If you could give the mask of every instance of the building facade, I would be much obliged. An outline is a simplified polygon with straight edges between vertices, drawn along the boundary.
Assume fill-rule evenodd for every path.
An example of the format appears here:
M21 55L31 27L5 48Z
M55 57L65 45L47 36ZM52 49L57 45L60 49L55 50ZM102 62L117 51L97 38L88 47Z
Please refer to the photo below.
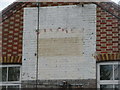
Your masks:
M45 87L49 88L52 87L56 88L60 87L64 87L64 83L66 87L83 88L114 88L118 89L119 85L120 63L119 65L120 55L120 20L119 16L120 6L112 2L95 3L89 2L83 2L85 3L79 2L40 2L39 8L37 2L15 2L2 11L1 25L0 32L0 51L1 49L0 57L1 55L0 64L1 62L0 69L1 73L2 71L0 85L4 88L8 88L17 87L24 88ZM109 9L106 7L112 7Z

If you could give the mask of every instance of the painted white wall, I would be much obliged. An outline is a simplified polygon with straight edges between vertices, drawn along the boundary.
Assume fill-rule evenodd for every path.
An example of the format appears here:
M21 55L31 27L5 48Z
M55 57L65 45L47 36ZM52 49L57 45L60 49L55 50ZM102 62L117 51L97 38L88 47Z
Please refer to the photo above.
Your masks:
M85 7L73 5L65 6L43 7L40 8L40 34L39 38L41 39L52 38L62 38L75 37L79 37L82 42L79 47L82 47L82 52L84 52L84 54L77 56L79 55L69 56L71 55L65 56L39 56L39 78L40 80L59 79L95 79L96 77L96 61L92 55L96 52L96 6L92 4L88 4L84 6ZM37 27L37 8L25 8L24 11L24 23L23 42L23 51L22 70L22 80L35 80L36 70L36 57L34 54L36 53L37 43L36 33L35 31ZM61 30L57 31L58 27L60 27L63 29L68 31L68 33L65 33L67 32ZM44 32L44 30L45 29L48 31ZM52 32L49 30L52 29ZM73 31L70 30L72 29Z

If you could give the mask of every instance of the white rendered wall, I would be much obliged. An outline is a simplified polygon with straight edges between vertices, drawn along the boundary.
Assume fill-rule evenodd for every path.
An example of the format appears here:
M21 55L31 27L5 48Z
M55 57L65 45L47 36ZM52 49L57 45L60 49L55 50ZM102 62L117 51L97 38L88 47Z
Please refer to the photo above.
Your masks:
M65 6L45 7L41 7L40 10L40 24L39 45L39 78L40 80L59 79L95 79L96 77L96 62L93 56L93 55L96 51L96 6L92 4L88 4L84 6L85 7L73 5ZM35 31L37 27L37 8L25 8L24 11L24 22L23 43L23 50L22 71L22 80L35 80L36 78L36 58L35 54L37 50L37 42L36 33Z

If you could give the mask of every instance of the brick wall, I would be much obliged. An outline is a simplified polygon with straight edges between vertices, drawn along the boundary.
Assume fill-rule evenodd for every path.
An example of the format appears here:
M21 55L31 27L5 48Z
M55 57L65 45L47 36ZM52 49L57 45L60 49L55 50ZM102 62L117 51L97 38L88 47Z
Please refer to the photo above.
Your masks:
M19 11L18 11L8 19L6 19L3 23L3 29L2 38L3 36L2 41L3 41L2 46L3 46L2 51L3 59L4 61L2 62L7 63L19 63L21 62L22 52L22 37L23 31L22 33L23 29L23 24L22 19L23 21L22 14L22 10L21 10Z
M23 8L26 7L35 7L36 5L36 3L32 3L28 2L27 3L23 2L24 3L16 3L12 5L8 8L7 7L7 11L3 11L3 29L2 27L3 33L7 33L6 34L2 34L5 39L3 39L3 43L4 42L2 45L3 47L2 50L2 55L4 55L0 58L2 58L1 63L22 63L22 55L21 57L22 51L22 39L23 23ZM120 41L118 44L118 37L120 38L118 34L118 25L118 19L117 19L111 15L101 9L102 8L97 7L97 50L97 54L96 58L98 61L101 60L118 60L120 59L120 55L118 54L120 47ZM60 5L58 6L65 5L69 5L80 4L78 3L72 3L58 2L60 3L54 2L45 2L41 3L42 8L43 7L50 6L55 6ZM8 38L8 33L7 29L10 29L9 37ZM11 45L14 46L10 43L13 42L15 47L11 47ZM15 36L15 41L10 39L14 37ZM16 44L19 43L19 46L14 44ZM9 21L12 21L10 25ZM11 33L14 32L15 32L15 35L14 34ZM19 27L17 26L18 24L19 26ZM15 28L15 30L12 29ZM8 46L5 45L8 44ZM11 8L10 10L8 9ZM107 41L106 43L104 42ZM16 20L17 18L17 22ZM106 27L107 25L107 29ZM20 37L19 35L20 33ZM111 35L112 33L112 36ZM112 41L111 39L112 38Z
M119 28L118 22L119 24L118 20L107 12L103 11L100 7L97 7L97 36L96 34L97 38L96 45L97 46L96 50L98 55L97 59L98 61L101 60L118 60L120 58L119 51L119 30L118 26Z
M0 50L2 50L2 53L0 53L1 57L0 63L5 63L3 64L10 63L16 63L21 64L22 62L22 53L24 56L22 49L25 49L22 47L23 35L23 16L24 12L23 11L24 7L36 7L36 3L21 3L17 5L16 5L12 8L6 12L4 14L2 18L4 19L3 22L2 26L2 30L0 26L0 36L3 35L0 38ZM120 54L119 56L120 50L120 21L106 12L101 9L102 8L97 7L96 16L96 33L97 31L96 37L97 41L96 39L96 59L97 61L114 60L119 60L120 58ZM37 63L33 60L36 60L36 55L35 57L36 49L32 54L31 56L32 58L30 62L32 63L27 63L27 59L23 57L23 61L26 65L27 66L23 68L29 68L26 70L31 71L35 71L35 68L37 66L33 66ZM43 61L42 62L44 67L49 66L49 65L46 64L50 63L54 66L50 66L51 68L49 69L53 70L52 67L57 68L56 67L56 65L59 69L59 65L53 63L61 63L55 59L60 57L48 58L46 58L42 57ZM83 65L78 65L80 66L82 66L76 69L87 71L88 69L89 68L95 71L95 67L93 65L95 65L95 61L94 64L89 61L89 64L86 61L86 60L90 60L89 56L88 58L84 59L81 58L81 60L83 60L86 62L82 62ZM71 5L80 4L78 3L72 3L58 2L60 3L52 2L43 2L45 3L41 3L41 7L52 6L56 6ZM81 63L80 57L74 58L69 57L66 63L68 63L67 67L71 67L70 65L72 62L73 67L73 71L75 69L74 66L76 67L77 64ZM35 72L31 73L24 73L24 72L22 73L23 77L22 79L25 80L24 78L27 78L27 80L35 80ZM61 32L67 35L69 35L70 32L71 34L71 29L64 30L59 31L60 34ZM51 29L46 29L49 31L46 31L43 27L42 29L45 35L46 34L51 32ZM87 52L92 49L90 48L86 48L85 52ZM45 62L47 60L53 60L54 58L54 61L52 62ZM31 47L36 47L35 46L35 44L31 43ZM62 58L62 62L61 62L62 64L66 60L63 60L65 58ZM61 68L66 69L65 65L64 64ZM87 37L86 39L90 37L85 31ZM58 27L53 29L52 29L57 31ZM46 75L50 74L49 72L45 73L45 75ZM82 67L89 67L83 70L83 68ZM76 63L73 63L73 60L76 60ZM41 73L43 73L44 69L42 69ZM51 74L51 76L52 77L54 77L54 75ZM54 40L50 42L52 42L57 39L52 39ZM55 35L52 31L51 35L52 37L52 33ZM87 12L86 13L84 12L85 16ZM89 43L88 46L91 46ZM50 56L50 53L46 54L48 55L49 54ZM94 60L92 57L91 60ZM44 35L40 33L40 34L44 36ZM88 42L92 42L90 41L88 40ZM45 46L45 48L43 47L45 50L46 48ZM87 53L83 53L81 54L85 54ZM92 68L90 68L92 66L94 67ZM34 67L34 68L30 68L30 67ZM82 79L85 77L81 77ZM68 70L67 75L69 72ZM34 37L35 39L37 38L35 37ZM94 37L93 37L94 39L96 38ZM28 46L27 50L29 48ZM33 48L34 51L35 48ZM71 54L74 55L74 54L75 53ZM63 71L64 73L66 72L64 71ZM78 74L81 75L81 73ZM92 82L95 83L95 81ZM28 43L30 42L25 42ZM69 62L67 62L68 61L69 59ZM90 65L90 67L89 66L88 65Z
M3 16L2 19L3 20L2 27L2 37L5 37L3 38L2 39L3 43L2 44L2 55L0 63L14 63L18 64L16 63L21 64L22 62L22 42L23 26L23 11L24 7L32 7L36 6L36 3L27 2L24 2L20 3L15 3L8 8L7 7L7 11L3 11L2 16ZM41 6L45 7L46 6L55 6L59 4L59 5L63 5L76 4L74 3L64 3L58 2L60 3L47 2L49 3L45 2L40 4L42 5Z

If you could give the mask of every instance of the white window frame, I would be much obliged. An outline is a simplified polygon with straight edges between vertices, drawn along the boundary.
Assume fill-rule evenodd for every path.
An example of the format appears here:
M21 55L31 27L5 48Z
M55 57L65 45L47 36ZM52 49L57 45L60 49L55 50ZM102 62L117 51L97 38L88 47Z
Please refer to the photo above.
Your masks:
M19 81L4 81L3 83L1 80L0 85L1 86L6 86L6 87L10 86L14 86L18 85L20 89L21 85L21 65L0 65L0 68L7 67L7 80L8 80L8 67L19 67L20 69L20 77Z
M120 62L118 61L111 61L107 62L103 62L97 63L97 87L100 88L100 85L105 85L112 84L113 86L114 89L114 86L119 84L120 80L114 80L114 65L116 65L120 64ZM113 69L113 80L100 80L100 65L112 65Z
M0 87L5 86L6 86L6 90L8 87L9 86L19 86L19 88L21 88L21 84L0 84Z

